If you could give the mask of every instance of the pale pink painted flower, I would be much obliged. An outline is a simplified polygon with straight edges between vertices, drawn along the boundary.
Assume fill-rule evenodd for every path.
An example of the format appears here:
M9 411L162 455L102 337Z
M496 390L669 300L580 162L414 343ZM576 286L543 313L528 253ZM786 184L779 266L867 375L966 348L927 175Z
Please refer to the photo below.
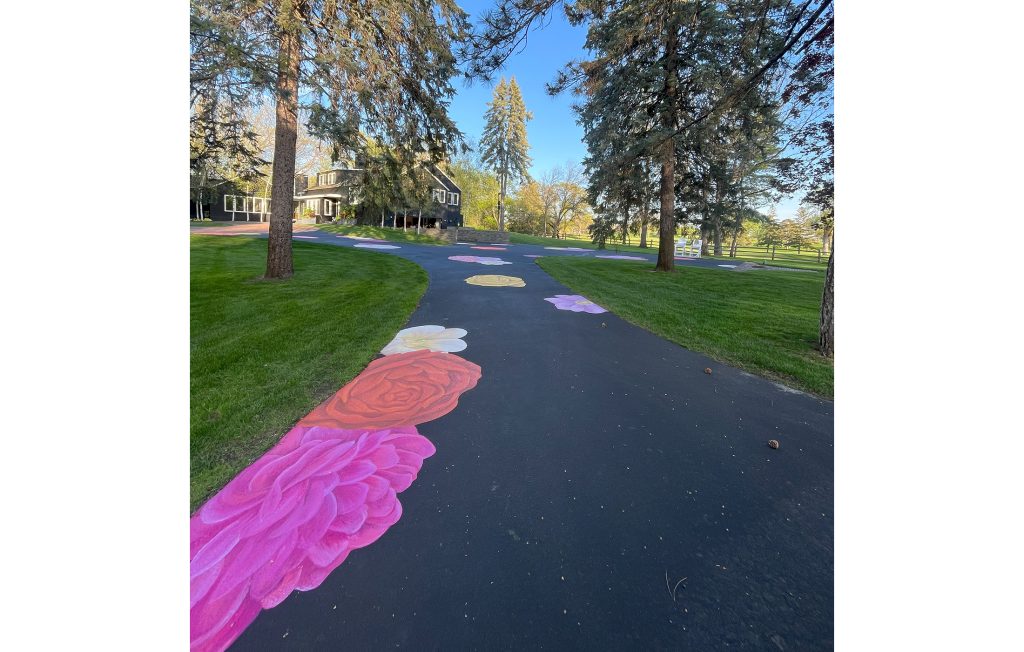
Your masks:
M294 590L308 591L316 587L355 550L371 544L399 519L403 511L396 495L411 485L425 460L436 452L434 446L411 425L374 431L295 427L281 442L235 478L191 518L191 650L218 651L226 649L263 610L276 606Z
M381 350L381 355L390 355L421 350L426 350L452 353L461 351L467 348L466 342L460 338L467 336L467 330L459 328L448 328L438 325L424 325L401 330L389 344Z
M598 314L608 311L580 295L556 295L553 297L543 299L553 304L557 309L575 312L582 312Z
M357 248L378 249L396 249L401 248L398 246L385 244L369 243L358 243L353 246Z
M504 261L498 257L474 256L449 256L448 259L454 261L460 262L475 263L486 265L502 265L513 264L510 262Z

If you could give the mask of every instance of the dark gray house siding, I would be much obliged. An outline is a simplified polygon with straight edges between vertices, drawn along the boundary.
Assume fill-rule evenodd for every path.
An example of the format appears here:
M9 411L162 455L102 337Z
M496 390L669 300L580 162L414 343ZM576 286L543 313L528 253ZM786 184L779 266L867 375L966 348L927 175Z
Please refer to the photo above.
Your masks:
M358 207L360 200L359 191L363 169L339 168L316 173L310 177L297 176L293 201L293 213L295 217L307 216L310 210L318 222L332 220L349 207ZM384 226L398 226L415 227L418 221L423 228L442 228L463 226L461 207L462 191L442 170L428 163L427 168L430 173L432 204L418 215L416 210L386 211L381 218ZM373 215L373 221L377 222L378 216Z

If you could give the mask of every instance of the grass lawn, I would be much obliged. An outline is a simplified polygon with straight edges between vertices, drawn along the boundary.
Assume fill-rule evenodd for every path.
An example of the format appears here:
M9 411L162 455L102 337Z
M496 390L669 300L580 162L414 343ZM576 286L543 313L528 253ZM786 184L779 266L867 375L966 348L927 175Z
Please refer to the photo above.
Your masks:
M824 275L763 271L734 272L690 267L670 274L651 272L652 265L637 262L600 260L574 257L543 257L536 262L556 279L623 318L683 346L749 371L828 398L833 396L833 365L816 352L820 305Z
M266 240L192 235L191 240L191 424L190 428L191 506L193 510L271 446L301 417L359 373L406 322L427 286L427 274L420 267L401 258L345 248L293 242L295 276L287 281L261 281L266 261Z
M576 239L572 238L560 239L509 232L510 243L527 244L560 247L575 247L593 249L599 248L590 239ZM633 245L624 245L619 242L607 242L606 249L610 252L627 252L657 254L658 238L648 236L648 248L643 248Z
M769 254L764 254L763 248L745 248L740 249L736 258L708 256L704 257L727 262L749 262L773 266L815 270L824 272L827 266L827 257L822 257L822 262L818 263L816 253L808 249L798 255L795 250L777 251L774 262ZM575 247L597 249L597 246L588 239L555 239L510 232L510 241L514 243L561 247ZM646 248L609 241L606 246L606 250L611 253L625 252L657 255L659 241L656 236L648 240L649 246Z
M317 226L320 230L341 235L350 235L375 238L388 241L435 245L446 245L449 243L440 241L430 236L417 234L414 228L406 231L389 227L370 226L366 225L346 226L323 224Z

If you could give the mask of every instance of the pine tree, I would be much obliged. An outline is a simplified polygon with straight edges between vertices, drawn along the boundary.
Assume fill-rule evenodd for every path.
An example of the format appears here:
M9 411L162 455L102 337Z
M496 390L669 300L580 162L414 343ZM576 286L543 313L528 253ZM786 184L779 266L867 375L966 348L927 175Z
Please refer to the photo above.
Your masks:
M510 181L529 181L528 169L531 163L525 123L533 117L526 109L517 83L513 76L507 83L503 77L494 90L493 98L485 115L486 122L481 141L481 157L483 162L497 174L499 181L498 231L504 231L506 198Z
M425 154L436 161L451 155L463 137L446 113L454 90L449 81L458 71L452 46L462 40L468 28L466 14L451 0L376 0L370 3L340 3L330 0L193 0L191 17L192 91L205 86L225 93L228 89L254 97L269 92L276 102L270 229L266 274L267 278L287 278L293 273L291 241L296 143L300 111L309 111L309 132L333 145L336 152L363 148L363 132L393 151L403 169L412 171ZM309 105L300 106L299 96L312 98Z

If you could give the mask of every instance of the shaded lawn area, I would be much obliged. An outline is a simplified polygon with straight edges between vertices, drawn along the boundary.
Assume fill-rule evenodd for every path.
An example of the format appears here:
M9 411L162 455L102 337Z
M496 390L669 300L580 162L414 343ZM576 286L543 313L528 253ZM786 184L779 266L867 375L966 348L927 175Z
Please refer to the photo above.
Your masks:
M413 228L406 231L389 227L370 226L366 225L345 226L325 224L317 225L320 230L341 235L350 235L374 238L388 241L435 245L445 245L449 243L440 241L430 236L417 234Z
M824 277L818 274L765 271L736 272L688 267L669 274L653 272L649 263L565 257L546 257L535 260L541 267L559 281L630 322L688 348L749 371L828 398L833 396L833 364L817 353L819 314Z
M295 276L287 281L259 281L266 267L266 240L192 235L191 240L191 353L190 410L191 504L192 510L278 441L296 421L358 374L406 322L427 286L427 274L421 267L397 257L326 245L293 242Z

